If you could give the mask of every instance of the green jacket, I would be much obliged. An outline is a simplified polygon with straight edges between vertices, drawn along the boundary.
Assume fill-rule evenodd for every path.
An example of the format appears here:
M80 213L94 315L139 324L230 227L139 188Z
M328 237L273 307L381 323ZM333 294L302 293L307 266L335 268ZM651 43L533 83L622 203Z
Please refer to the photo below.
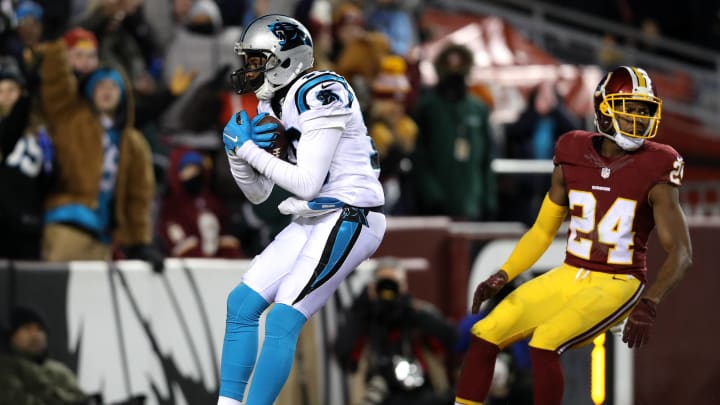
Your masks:
M0 404L27 405L58 405L81 404L86 402L88 398L79 387L76 379L72 371L61 363L53 360L47 360L42 364L37 364L18 356L0 354Z
M450 101L439 97L433 88L422 95L416 106L414 114L419 130L413 161L413 169L417 194L418 213L422 215L443 215L470 220L490 219L496 210L496 181L490 165L493 154L493 142L489 122L489 111L487 106L480 100L470 95L459 101Z

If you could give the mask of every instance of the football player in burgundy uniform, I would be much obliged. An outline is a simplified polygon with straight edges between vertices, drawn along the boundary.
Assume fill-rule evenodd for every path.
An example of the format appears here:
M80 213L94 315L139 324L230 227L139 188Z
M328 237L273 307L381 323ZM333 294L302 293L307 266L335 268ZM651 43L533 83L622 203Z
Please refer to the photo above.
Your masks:
M636 67L621 66L608 73L597 86L594 95L597 132L573 131L562 136L556 144L551 187L541 207L535 223L521 239L502 268L476 287L472 311L477 312L482 302L493 296L506 284L541 257L569 213L570 219L565 260L563 264L523 284L506 298L486 317L473 326L470 347L465 359L456 394L456 404L471 405L482 404L488 393L497 353L515 341L529 337L530 343L535 405L560 405L563 397L563 377L559 357L565 350L580 346L627 318L622 339L632 348L645 344L648 340L658 304L691 265L691 245L688 228L679 203L679 192L684 166L682 158L672 147L647 140L656 135L661 115L661 102L646 71ZM647 238L654 226L667 256L654 283L647 286L646 270Z

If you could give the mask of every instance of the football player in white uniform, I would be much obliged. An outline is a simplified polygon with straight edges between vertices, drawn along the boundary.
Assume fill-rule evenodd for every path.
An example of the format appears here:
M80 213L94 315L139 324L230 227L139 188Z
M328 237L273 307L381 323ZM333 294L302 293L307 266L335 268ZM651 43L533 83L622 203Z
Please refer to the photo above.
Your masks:
M247 405L271 405L277 397L290 371L298 335L306 320L323 306L344 278L377 249L384 235L386 222L382 209L384 197L379 177L377 153L367 132L355 94L343 77L329 71L313 71L313 44L307 29L296 20L282 15L266 15L255 20L247 26L235 48L243 66L232 74L233 84L238 93L254 91L259 99L258 116L251 121L243 110L230 120L224 130L223 137L233 175L239 187L251 202L258 204L267 198L275 183L295 195L277 206L282 213L293 215L294 219L255 259L242 281L228 296L226 328L222 357L219 405L239 405L244 398ZM295 134L288 162L273 156L262 148L272 141L275 124L259 124L260 120L267 113L281 120L287 131ZM257 360L259 318L272 302L276 303L267 314L262 350ZM245 399L244 394L249 377L254 372L253 380Z

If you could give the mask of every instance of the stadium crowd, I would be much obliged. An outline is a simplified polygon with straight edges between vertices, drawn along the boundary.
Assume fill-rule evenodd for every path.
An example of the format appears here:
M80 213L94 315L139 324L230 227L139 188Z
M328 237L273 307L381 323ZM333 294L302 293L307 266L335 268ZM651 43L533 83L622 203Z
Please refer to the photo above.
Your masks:
M431 60L437 81L429 87L421 80L422 55L416 49L433 35L422 23L423 2L416 0L300 0L296 1L172 0L2 0L0 22L0 258L49 261L138 259L150 262L156 271L162 271L164 257L247 258L257 255L290 220L276 208L289 194L277 186L266 202L256 206L245 199L231 176L220 135L225 122L238 110L254 111L258 101L253 93L237 95L230 84L230 73L238 66L233 47L245 26L256 17L270 13L290 14L310 28L314 43L316 69L335 71L350 81L363 111L368 130L379 153L387 216L447 216L460 221L519 221L531 224L549 184L549 177L497 178L491 167L492 158L551 159L556 138L574 128L582 129L581 119L565 108L556 86L547 83L527 90L526 106L515 121L503 127L501 143L490 120L494 102L490 89L467 80L475 62L473 53L464 45L445 44ZM391 322L370 314L393 315L378 305L397 305L397 316L414 312L413 337L426 344L424 333L445 329L444 351L469 339L467 330L461 329L460 343L454 342L454 330L425 306L413 307L402 270L391 260L387 276L377 278L350 314L363 317L382 341ZM47 332L42 316L21 310L12 333L27 327L40 336ZM638 16L623 9L597 12L612 18L640 23ZM339 347L345 368L357 370L353 347ZM392 290L390 304L374 296L375 288ZM446 396L447 381L439 382L429 397ZM382 397L365 403L390 403L391 391L384 385ZM94 403L81 392L66 403ZM527 386L501 395L522 397ZM520 368L524 356L513 354L513 368ZM364 337L360 331L344 330L352 339ZM36 359L20 366L38 368ZM426 403L451 403L445 397ZM670 34L677 27L663 25Z
M489 123L494 104L492 92L485 86L466 80L475 60L472 53L462 45L447 45L432 58L438 82L430 87L421 81L421 63L425 57L416 47L433 39L432 28L423 25L424 2L403 0L356 1L352 0L294 1L146 0L3 1L0 40L0 194L14 196L0 200L0 257L58 261L65 260L136 258L149 261L160 270L163 257L254 257L289 220L275 206L288 195L277 187L266 203L256 206L247 202L229 174L219 134L232 113L242 108L254 112L255 94L234 95L228 77L238 64L232 49L244 26L256 16L275 12L294 16L309 27L315 44L316 69L331 69L350 80L381 158L381 178L386 196L387 215L444 215L463 220L516 220L529 224L542 196L546 180L497 178L490 168L491 158L550 158L554 140L569 128L580 128L580 119L567 110L553 85L526 90L526 110L500 130ZM623 7L607 6L597 14L609 18L638 20L641 13L622 13ZM639 8L631 0L629 12Z
M252 257L290 220L275 209L285 192L277 189L267 203L256 207L246 202L226 171L227 165L218 134L232 112L241 107L254 112L255 94L234 95L229 84L229 72L238 64L231 49L245 24L257 15L276 11L295 16L312 29L317 69L331 69L349 79L365 112L368 129L381 155L382 182L389 200L385 208L389 215L445 215L468 220L495 219L497 208L490 162L494 154L487 102L474 96L465 83L474 59L465 47L451 45L434 60L439 75L436 87L421 89L418 53L412 51L422 38L419 22L420 3L380 1L362 5L358 2L301 1L291 5L279 2L228 2L211 0L50 2L21 1L3 2L3 29L0 44L1 125L2 147L0 175L3 196L0 211L2 257L53 261L134 258L145 260L161 270L163 257ZM460 178L471 192L458 194Z

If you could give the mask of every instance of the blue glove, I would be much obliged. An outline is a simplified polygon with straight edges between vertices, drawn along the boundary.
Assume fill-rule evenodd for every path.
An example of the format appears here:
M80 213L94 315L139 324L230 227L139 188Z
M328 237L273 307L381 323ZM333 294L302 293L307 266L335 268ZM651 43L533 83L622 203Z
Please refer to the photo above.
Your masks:
M277 127L277 123L270 123L257 125L267 114L265 113L259 114L250 120L246 111L243 110L233 116L226 125L223 132L223 142L227 153L231 154L235 154L235 149L241 147L245 142L250 141L256 142L261 147L269 146L276 136L273 132Z
M275 131L278 127L278 125L274 123L270 123L259 125L257 124L261 121L269 114L267 113L262 113L254 117L252 121L254 130L251 136L252 141L259 147L266 149L273 146L273 142L277 137L277 133Z

